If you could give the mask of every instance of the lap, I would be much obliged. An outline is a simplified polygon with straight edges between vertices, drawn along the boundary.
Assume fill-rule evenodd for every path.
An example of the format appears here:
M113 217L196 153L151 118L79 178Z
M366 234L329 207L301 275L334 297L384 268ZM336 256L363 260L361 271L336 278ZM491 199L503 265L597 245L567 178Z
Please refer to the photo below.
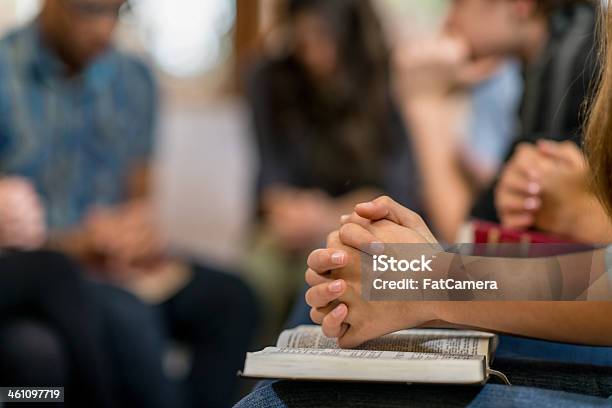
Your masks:
M551 342L542 340L530 339L504 335L500 337L500 343L496 353L497 357L512 358L528 358L579 364L587 364L608 366L612 366L612 347L605 347L583 346Z
M235 408L260 408L343 407L351 408L362 407L464 407L475 408L495 406L502 407L530 407L534 406L562 408L567 407L607 407L612 404L612 400L562 391L549 390L520 386L508 386L496 384L488 384L483 387L459 386L366 384L277 381L260 387L237 404Z
M192 281L171 299L160 305L159 309L171 331L175 334L190 333L195 330L213 335L234 326L252 331L258 318L258 304L252 291L238 276L209 267L196 265L192 267L194 272Z
M605 367L598 367L531 360L498 360L495 364L495 368L504 371L513 383L512 387L491 383L481 387L475 386L372 384L279 381L264 383L237 405L238 408L250 407L296 408L318 406L351 407L449 407L526 406L552 406L556 408L582 406L589 407L612 406L612 369Z

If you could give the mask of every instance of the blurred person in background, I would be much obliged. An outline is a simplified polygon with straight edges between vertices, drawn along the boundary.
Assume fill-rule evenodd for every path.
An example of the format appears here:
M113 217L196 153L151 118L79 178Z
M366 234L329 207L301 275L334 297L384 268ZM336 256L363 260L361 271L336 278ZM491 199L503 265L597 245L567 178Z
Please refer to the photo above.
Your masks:
M88 297L78 268L66 258L55 253L34 250L44 243L45 235L44 210L33 187L26 179L15 177L5 177L0 180L0 383L6 385L49 387L65 386L67 406L113 407L115 402L105 345L100 343L101 326L99 316Z
M532 143L541 138L561 141L570 139L576 141L580 135L582 103L587 95L596 71L596 54L593 50L593 35L595 24L594 4L578 0L522 0L500 1L478 0L454 0L451 5L447 19L448 38L444 39L452 64L447 64L436 70L429 69L429 80L414 87L410 69L402 70L402 65L410 66L410 55L401 55L398 59L399 88L404 96L404 111L413 131L416 147L423 167L425 199L433 227L445 241L454 242L460 227L470 213L475 218L498 221L494 197L495 181L481 192L471 189L460 167L450 160L441 160L437 153L448 138L449 127L440 122L438 112L449 89L457 83L468 84L480 76L478 70L488 61L503 58L514 58L521 63L524 77L522 98L513 142L505 162L512 157L519 142ZM529 206L539 205L536 201L530 200L522 204ZM448 207L447 195L453 195L453 205Z
M270 316L279 323L296 289L302 286L302 265L308 250L322 241L337 222L338 217L358 202L383 192L408 205L419 208L419 184L408 136L390 89L389 52L380 22L369 0L289 0L286 5L289 43L280 55L271 56L256 68L250 79L249 97L253 113L261 166L258 183L259 199L263 232L252 266L255 281L276 316Z
M522 117L523 129L532 129L518 140L512 156L501 173L493 189L488 190L475 206L474 213L477 217L490 218L491 197L494 193L494 203L497 217L503 226L515 230L535 229L553 234L557 237L583 243L599 243L612 241L612 225L603 208L590 189L586 161L577 143L581 132L581 100L593 84L593 57L595 53L591 45L592 25L584 2L564 0L555 2L543 2L543 7L548 3L548 10L559 8L557 12L552 14L551 26L553 35L548 44L549 49L555 46L564 48L554 52L550 49L546 58L556 58L550 61L540 58L539 64L527 69L526 84L528 92L524 97ZM570 25L569 19L572 4L576 23ZM574 81L565 86L562 79ZM552 68L551 61L557 61L557 68ZM568 32L561 38L559 32Z
M235 390L236 376L255 326L257 306L249 288L234 276L205 267L191 265L169 256L165 243L156 228L148 191L149 167L157 106L157 94L152 73L141 61L112 47L112 36L121 11L129 5L123 0L46 0L39 17L30 24L7 35L0 43L0 173L5 177L20 176L30 181L45 210L50 246L73 255L83 262L101 284L90 284L91 296L98 298L105 315L115 329L103 334L113 348L114 378L122 392L122 402L130 406L228 406ZM174 339L186 344L191 350L191 365L177 398L162 371L162 356L165 350L166 332ZM121 288L133 288L157 306L149 306Z
M454 0L447 18L447 28L452 36L444 40L456 69L450 64L441 65L428 82L415 87L408 77L400 79L405 102L405 112L414 135L420 162L428 167L422 168L428 213L436 230L445 241L455 242L459 228L469 214L470 205L475 218L501 222L506 226L517 228L537 227L588 242L607 242L610 236L610 221L593 195L588 192L586 168L577 144L580 140L583 122L583 106L595 84L598 71L597 53L594 45L596 4L579 0ZM437 111L444 103L449 84L468 83L481 75L479 71L486 60L512 56L521 63L524 80L517 129L503 168L490 186L480 193L469 189L461 172L449 165L437 153L448 129L438 118ZM498 356L516 356L611 365L612 355L607 349L563 345L556 343L502 336ZM402 72L402 65L410 67L407 55L400 55L398 75L405 75L411 71Z

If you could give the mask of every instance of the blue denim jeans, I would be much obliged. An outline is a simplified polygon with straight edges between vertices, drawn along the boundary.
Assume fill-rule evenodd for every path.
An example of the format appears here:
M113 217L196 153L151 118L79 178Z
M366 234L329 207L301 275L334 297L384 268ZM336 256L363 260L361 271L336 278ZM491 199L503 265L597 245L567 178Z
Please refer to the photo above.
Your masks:
M528 339L511 336L500 336L500 342L496 354L497 358L527 358L570 363L598 365L612 367L612 347L603 347L581 346L551 342L542 340Z
M488 384L483 387L424 386L370 384L354 384L314 383L280 381L262 383L255 391L236 404L234 408L272 408L329 407L457 407L479 408L492 407L548 407L552 408L601 407L612 407L612 399L582 395L574 393L519 386L508 386L496 384Z

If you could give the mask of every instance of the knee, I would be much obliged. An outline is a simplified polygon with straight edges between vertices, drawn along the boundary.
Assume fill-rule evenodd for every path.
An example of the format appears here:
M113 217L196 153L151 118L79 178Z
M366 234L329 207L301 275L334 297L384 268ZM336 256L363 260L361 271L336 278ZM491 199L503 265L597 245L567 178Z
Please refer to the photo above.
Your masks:
M276 393L273 387L274 383L266 382L258 384L253 391L236 404L234 408L261 407L285 407L284 403Z
M24 320L0 326L0 377L5 384L20 384L34 386L41 385L54 386L66 384L69 374L68 359L66 351L59 335L49 326L35 321Z
M23 268L35 270L41 270L46 272L50 272L50 275L60 274L70 276L79 276L80 274L76 263L69 258L59 253L50 251L38 251L34 252L29 252L19 253L12 255L15 262L16 262Z
M94 284L89 287L90 292L94 294L98 305L103 310L102 314L106 323L110 335L123 334L127 332L136 332L146 335L157 334L161 330L160 325L159 317L155 309L143 302L135 296L121 289L115 287L99 284Z
M226 300L224 308L227 314L233 318L239 319L244 327L248 327L252 329L256 328L258 324L260 316L260 306L258 301L252 288L247 285L241 278L231 275L226 275L226 280L223 286L223 293Z
M253 330L257 327L260 317L260 305L253 289L242 279L239 276L206 268L198 267L193 287L196 288L209 288L204 292L211 297L206 302L207 305L214 304L216 310L224 316L225 325L233 322L245 329Z
M79 267L67 257L59 253L48 251L30 252L14 253L7 256L3 257L2 268L5 273L8 271L16 275L20 275L21 280L30 280L39 287L49 288L51 286L56 287L61 285L72 284L80 281L81 276Z

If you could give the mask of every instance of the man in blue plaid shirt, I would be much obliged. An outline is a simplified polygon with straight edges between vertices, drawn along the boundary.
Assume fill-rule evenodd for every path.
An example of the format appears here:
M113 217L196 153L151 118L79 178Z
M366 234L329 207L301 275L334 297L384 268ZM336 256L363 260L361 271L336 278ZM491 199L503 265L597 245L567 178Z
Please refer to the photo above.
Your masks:
M46 0L38 18L28 25L10 33L0 41L0 179L18 176L27 179L38 194L44 208L50 240L56 247L91 263L86 266L113 287L91 284L91 289L100 300L115 330L118 387L128 389L124 400L142 402L142 406L177 406L179 398L194 406L225 406L229 404L235 381L235 372L240 366L254 327L256 305L250 290L236 277L207 268L187 264L167 256L163 240L155 227L147 193L148 165L152 148L157 106L157 94L153 75L143 62L114 48L112 36L120 15L128 4L123 0ZM161 368L164 337L160 334L167 329L176 338L191 347L193 357L183 393L176 397L169 397ZM151 274L167 275L175 270L188 277L154 307L146 306L119 288Z

